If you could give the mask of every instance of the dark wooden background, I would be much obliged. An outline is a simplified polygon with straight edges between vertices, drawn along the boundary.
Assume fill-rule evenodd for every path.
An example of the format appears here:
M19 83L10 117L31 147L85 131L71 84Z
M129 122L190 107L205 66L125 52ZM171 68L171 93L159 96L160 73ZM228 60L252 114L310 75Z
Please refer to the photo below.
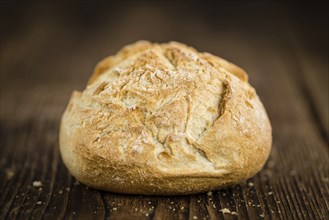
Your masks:
M328 110L328 3L323 2L281 3L269 2L235 3L195 2L111 2L48 2L44 3L38 2L1 2L1 52L0 191L0 219L52 219L56 218L75 219L278 219L329 219ZM59 122L72 90L82 90L96 63L105 56L113 54L124 45L141 39L159 42L176 40L223 57L244 68L249 74L251 83L256 89L267 110L273 126L273 149L265 168L254 177L232 188L215 192L211 195L203 194L187 196L165 197L124 195L94 190L79 183L69 174L60 157L58 142ZM33 187L33 181L41 181L42 187ZM219 210L228 208L233 214L224 214Z

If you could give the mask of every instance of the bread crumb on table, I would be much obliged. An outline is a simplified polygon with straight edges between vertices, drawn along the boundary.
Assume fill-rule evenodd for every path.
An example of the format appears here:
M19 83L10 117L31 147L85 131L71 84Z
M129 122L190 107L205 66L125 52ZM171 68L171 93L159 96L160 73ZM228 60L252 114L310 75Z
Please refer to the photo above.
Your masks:
M41 181L33 181L33 183L32 183L34 187L42 187L43 185Z
M234 215L238 215L238 213L234 211L231 212L228 208L224 208L220 210L223 214L229 214Z
M250 182L248 183L249 187L253 187L254 185L254 183L252 182Z
M220 210L223 214L231 214L231 211L229 209L225 208L224 208Z
M39 201L35 203L38 205L41 205L42 203L43 202Z

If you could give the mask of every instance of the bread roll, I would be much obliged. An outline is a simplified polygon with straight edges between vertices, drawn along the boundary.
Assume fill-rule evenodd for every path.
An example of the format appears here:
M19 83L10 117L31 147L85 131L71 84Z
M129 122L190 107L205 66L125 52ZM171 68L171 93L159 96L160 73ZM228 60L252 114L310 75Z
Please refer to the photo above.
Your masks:
M271 127L267 114L254 89L249 85L247 73L238 67L220 58L208 53L201 53L192 48L180 43L174 42L159 44L141 41L122 48L116 55L106 58L97 65L84 91L74 91L62 117L60 131L60 150L64 163L75 178L88 186L98 189L120 193L155 195L171 195L199 193L219 189L236 184L256 174L263 166L269 155L272 140Z

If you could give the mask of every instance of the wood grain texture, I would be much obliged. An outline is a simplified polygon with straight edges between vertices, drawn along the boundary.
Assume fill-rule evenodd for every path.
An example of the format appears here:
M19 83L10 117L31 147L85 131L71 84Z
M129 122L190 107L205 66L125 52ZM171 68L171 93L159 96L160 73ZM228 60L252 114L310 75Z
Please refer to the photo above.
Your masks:
M328 12L325 4L295 6L287 4L266 3L229 3L223 4L194 2L187 6L182 3L148 2L138 3L68 3L1 3L0 122L0 219L329 219L328 112ZM264 169L255 176L236 186L207 194L171 197L126 195L94 190L78 182L69 174L60 157L58 142L59 121L72 91L83 89L94 66L100 59L115 52L124 45L142 39L161 42L176 40L223 57L244 68L249 74L251 83L256 89L267 110L273 126L273 149ZM43 186L33 186L34 181L40 181ZM232 213L224 214L222 209L228 209ZM305 15L312 15L305 21Z

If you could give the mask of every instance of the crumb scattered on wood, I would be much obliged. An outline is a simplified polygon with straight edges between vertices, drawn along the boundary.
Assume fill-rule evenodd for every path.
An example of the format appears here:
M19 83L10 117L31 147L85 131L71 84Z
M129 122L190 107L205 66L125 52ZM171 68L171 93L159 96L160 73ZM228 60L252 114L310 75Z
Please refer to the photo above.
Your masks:
M39 201L35 203L38 205L41 205L42 203L43 202Z
M220 210L223 214L229 214L234 215L238 215L238 213L234 211L230 211L228 208L224 208Z
M36 187L42 187L43 185L41 181L33 181L33 186Z
M212 196L213 192L212 194L212 191L209 191L207 194L207 196Z
M225 208L224 208L220 210L223 214L231 214L231 211L229 209Z

